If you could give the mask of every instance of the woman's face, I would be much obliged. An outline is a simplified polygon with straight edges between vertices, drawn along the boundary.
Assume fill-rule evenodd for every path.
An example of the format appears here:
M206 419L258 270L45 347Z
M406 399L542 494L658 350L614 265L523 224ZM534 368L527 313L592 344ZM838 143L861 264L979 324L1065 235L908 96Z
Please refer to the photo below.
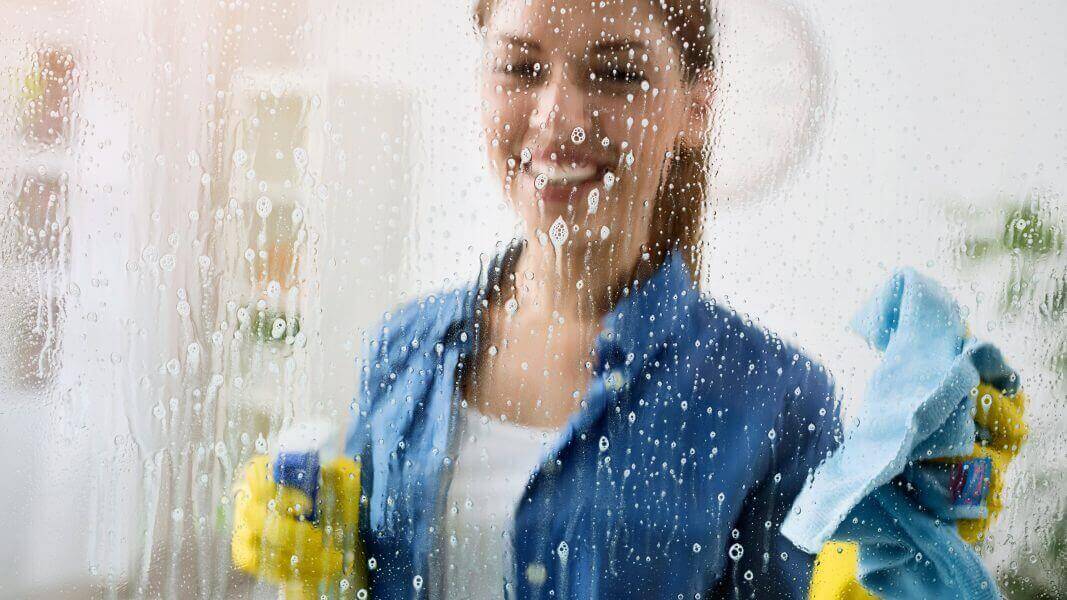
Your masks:
M482 78L483 120L489 161L514 209L524 221L528 233L560 243L565 225L567 244L584 245L602 240L627 247L646 243L657 188L679 135L694 131L693 93L682 70L678 42L665 31L661 11L648 0L500 0L487 20Z

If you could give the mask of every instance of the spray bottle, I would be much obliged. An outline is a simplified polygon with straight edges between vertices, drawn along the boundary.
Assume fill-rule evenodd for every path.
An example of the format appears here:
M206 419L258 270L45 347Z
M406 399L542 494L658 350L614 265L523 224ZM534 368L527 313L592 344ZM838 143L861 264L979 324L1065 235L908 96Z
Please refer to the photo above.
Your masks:
M317 523L319 516L321 469L343 453L343 430L336 422L325 419L308 419L293 424L283 429L279 435L274 456L273 479L279 485L301 490L311 501L302 516L310 522ZM321 597L318 589L311 589L299 581L282 586L279 592L279 599L290 600L316 599ZM321 498L325 502L333 502L328 498Z

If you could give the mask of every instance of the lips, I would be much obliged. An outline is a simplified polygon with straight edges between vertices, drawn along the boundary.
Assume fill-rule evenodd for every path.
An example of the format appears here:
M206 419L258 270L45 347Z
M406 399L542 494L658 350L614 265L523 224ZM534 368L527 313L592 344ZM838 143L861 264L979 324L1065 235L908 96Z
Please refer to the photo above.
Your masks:
M532 185L539 200L549 204L568 204L589 196L593 191L604 183L607 176L614 169L608 157L607 147L602 153L600 146L577 146L563 143L542 147L538 152L530 147L524 147L518 158L521 172ZM606 191L611 186L605 186Z
M599 165L592 163L566 163L544 162L536 160L529 165L529 171L535 175L545 175L544 181L548 186L571 185L577 186L594 179L598 179L601 170Z

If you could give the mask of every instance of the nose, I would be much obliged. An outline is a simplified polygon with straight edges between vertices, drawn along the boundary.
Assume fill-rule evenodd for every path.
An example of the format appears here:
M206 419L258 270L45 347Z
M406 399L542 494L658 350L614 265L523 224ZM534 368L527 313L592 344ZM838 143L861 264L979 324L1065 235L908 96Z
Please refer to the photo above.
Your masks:
M580 86L569 80L568 74L565 69L557 69L538 91L538 96L534 111L530 114L530 126L542 132L550 139L569 139L575 128L581 127L588 133L590 128L591 112L587 98Z

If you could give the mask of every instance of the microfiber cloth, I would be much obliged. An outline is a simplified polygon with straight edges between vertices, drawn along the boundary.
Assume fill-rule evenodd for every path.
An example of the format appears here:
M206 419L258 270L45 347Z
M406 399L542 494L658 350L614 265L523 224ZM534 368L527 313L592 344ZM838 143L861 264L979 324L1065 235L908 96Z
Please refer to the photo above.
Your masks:
M812 474L783 525L782 533L802 550L815 554L827 540L858 542L859 548L858 577L864 587L884 598L948 598L981 599L999 597L994 582L971 547L958 537L954 519L985 516L981 484L989 478L978 463L971 465L969 482L953 477L950 463L918 462L938 458L966 456L972 452L977 433L972 415L976 401L972 393L982 378L1010 392L1016 378L994 346L969 337L958 306L942 286L912 269L901 269L855 316L850 326L884 356L868 384L859 416L836 451Z

